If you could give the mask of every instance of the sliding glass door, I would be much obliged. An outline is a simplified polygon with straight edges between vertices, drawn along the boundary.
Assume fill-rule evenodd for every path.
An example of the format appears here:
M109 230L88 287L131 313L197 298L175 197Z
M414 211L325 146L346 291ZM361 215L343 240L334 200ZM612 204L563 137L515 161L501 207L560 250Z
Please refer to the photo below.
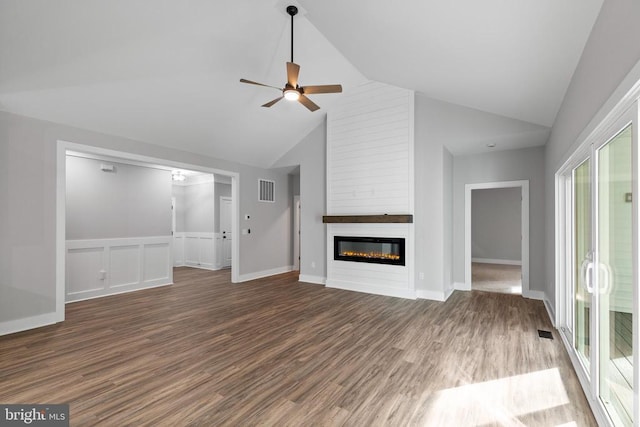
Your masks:
M630 426L638 423L637 368L638 254L638 211L634 197L638 179L637 166L637 106L635 106L600 134L570 162L558 176L559 202L559 213L563 219L560 226L558 249L560 253L559 277L564 290L559 303L563 305L559 325L567 344L588 396L596 402L603 418L613 425Z
M597 274L599 305L599 395L610 415L617 416L623 425L632 425L633 415L633 374L634 370L633 355L634 351L633 338L633 261L632 182L633 178L632 163L632 137L633 125L629 124L621 131L596 151L598 169L597 174L597 218Z
M574 253L573 268L576 282L573 288L573 301L575 317L574 321L575 333L573 342L576 352L588 372L590 364L590 330L591 298L590 269L592 264L591 223L591 159L587 159L573 170L574 217L573 238Z

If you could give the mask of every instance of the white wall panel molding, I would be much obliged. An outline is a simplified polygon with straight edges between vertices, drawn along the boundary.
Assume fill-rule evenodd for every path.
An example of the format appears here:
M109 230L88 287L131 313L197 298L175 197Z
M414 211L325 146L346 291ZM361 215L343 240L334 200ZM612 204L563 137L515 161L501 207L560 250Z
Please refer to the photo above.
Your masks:
M67 240L66 245L66 285L65 290L66 302L70 302L99 297L170 284L173 282L172 258L172 241L171 236L156 236L150 237L111 239Z
M173 249L174 255L174 267L186 266L210 270L217 270L222 268L222 236L220 233L206 232L181 232L174 234L174 245Z

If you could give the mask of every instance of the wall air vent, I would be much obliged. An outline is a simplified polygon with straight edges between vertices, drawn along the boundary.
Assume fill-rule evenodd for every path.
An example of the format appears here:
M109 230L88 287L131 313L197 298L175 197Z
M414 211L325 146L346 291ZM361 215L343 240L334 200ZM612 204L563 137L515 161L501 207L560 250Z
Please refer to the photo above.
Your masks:
M259 201L264 202L275 202L275 182L270 180L259 179Z

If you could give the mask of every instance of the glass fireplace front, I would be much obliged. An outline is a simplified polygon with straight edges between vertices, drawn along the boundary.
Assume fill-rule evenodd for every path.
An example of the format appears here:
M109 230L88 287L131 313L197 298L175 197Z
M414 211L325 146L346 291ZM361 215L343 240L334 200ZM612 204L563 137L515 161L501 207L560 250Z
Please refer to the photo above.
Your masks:
M399 238L359 237L345 236L334 236L334 260L385 264L398 265L405 265L405 238Z

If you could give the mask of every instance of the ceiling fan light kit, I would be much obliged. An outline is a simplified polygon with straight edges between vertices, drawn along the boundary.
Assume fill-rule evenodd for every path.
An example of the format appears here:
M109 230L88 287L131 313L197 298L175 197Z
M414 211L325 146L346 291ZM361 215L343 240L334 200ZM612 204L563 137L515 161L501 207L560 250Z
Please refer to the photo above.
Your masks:
M255 85L273 88L282 92L282 95L262 105L262 107L270 107L284 98L290 101L298 101L312 112L321 108L304 94L342 93L342 86L338 84L330 85L298 86L298 79L300 66L293 61L293 47L294 37L293 26L294 16L299 12L296 6L291 5L286 8L287 14L291 15L291 61L286 63L287 75L287 82L283 89L276 87L240 78L240 82Z

